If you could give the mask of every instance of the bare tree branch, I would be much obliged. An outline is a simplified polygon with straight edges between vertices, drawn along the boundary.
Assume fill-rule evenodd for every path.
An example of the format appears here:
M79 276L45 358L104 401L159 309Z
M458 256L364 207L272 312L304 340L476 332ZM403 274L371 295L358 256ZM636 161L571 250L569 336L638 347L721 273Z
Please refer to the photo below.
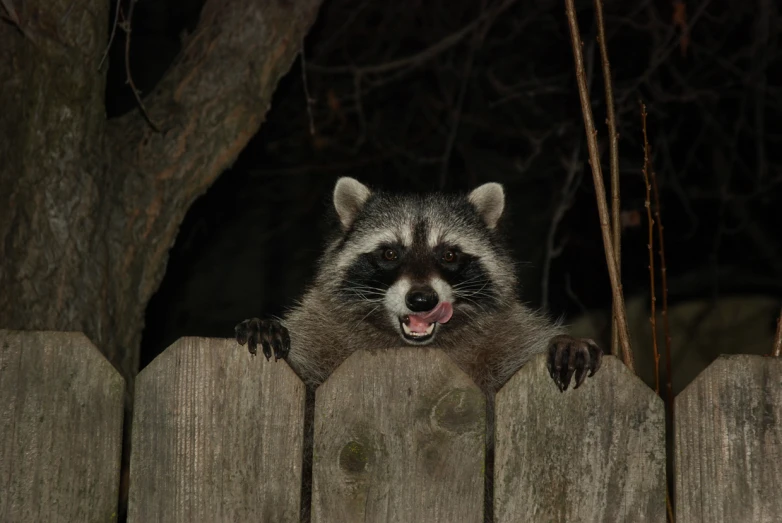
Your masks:
M777 321L777 327L776 332L775 339L772 351L772 356L777 357L782 357L782 311L781 309L779 318Z
M200 194L233 162L249 140L258 130L268 108L278 79L289 70L305 33L314 20L320 1L260 3L244 0L208 0L203 7L200 23L184 44L182 52L171 69L145 101L149 114L160 126L162 133L154 133L139 114L134 112L108 123L109 150L118 152L111 160L118 183L116 199L120 204L112 216L116 227L125 232L124 244L128 246L116 264L123 267L145 248L145 273L136 292L142 301L149 299L162 277L168 250L175 238L182 217L194 199Z
M605 33L602 1L594 0L597 28L597 38L600 50L606 100L607 122L609 138L611 183L612 219L613 246L616 258L618 275L621 279L621 233L622 229L620 219L620 180L618 142L618 138L614 106L613 85ZM613 354L619 354L618 328L615 312L612 316L612 334L611 341Z
M633 355L630 347L621 281L618 273L616 255L614 251L610 227L610 222L603 181L597 139L591 108L582 51L582 43L575 12L574 0L565 0L576 71L576 76L581 103L593 176L607 265L612 288L616 316L618 324L618 331L624 362L634 373Z
M653 248L654 240L654 220L652 216L650 171L649 146L647 132L647 114L645 105L641 103L641 110L642 128L644 144L644 164L642 169L644 180L646 193L645 206L647 215L648 231L648 241L647 246L649 258L650 294L650 320L652 336L652 345L654 362L655 392L660 394L659 353L657 341L656 314L656 310L654 254Z
M518 0L504 0L497 8L488 10L463 28L440 40L433 45L419 52L407 57L376 65L362 66L353 65L343 66L324 66L313 64L308 65L311 71L332 74L349 73L376 74L392 72L399 69L416 67L436 57L452 47L471 34L487 19L494 18L512 6Z

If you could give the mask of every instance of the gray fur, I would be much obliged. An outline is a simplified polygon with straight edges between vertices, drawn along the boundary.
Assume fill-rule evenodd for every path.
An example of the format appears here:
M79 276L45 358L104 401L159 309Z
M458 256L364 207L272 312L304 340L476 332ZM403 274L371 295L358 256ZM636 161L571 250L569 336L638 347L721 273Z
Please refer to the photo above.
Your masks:
M288 362L310 388L319 385L354 351L366 348L390 348L405 345L397 331L367 321L366 303L360 307L345 299L339 287L351 262L378 242L378 238L395 238L401 242L409 242L413 227L423 220L433 241L444 239L457 242L464 251L478 258L497 292L490 308L474 305L469 300L459 301L456 288L453 321L437 327L437 334L429 346L442 349L491 397L510 377L534 355L546 351L551 339L562 332L562 328L521 303L516 296L517 281L512 259L496 235L496 226L504 208L504 194L500 184L486 184L476 189L466 198L433 194L422 196L405 196L374 193L353 178L343 178L338 181L334 193L334 203L343 229L329 244L320 262L316 279L301 300L282 320L292 339Z

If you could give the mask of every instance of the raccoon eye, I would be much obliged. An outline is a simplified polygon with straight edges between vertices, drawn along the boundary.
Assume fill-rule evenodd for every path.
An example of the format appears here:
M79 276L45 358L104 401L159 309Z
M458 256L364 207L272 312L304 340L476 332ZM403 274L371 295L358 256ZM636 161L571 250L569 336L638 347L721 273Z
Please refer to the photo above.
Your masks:
M449 249L449 250L444 251L442 256L442 260L447 263L452 263L456 261L457 259L457 255L455 251Z
M396 250L390 248L383 250L383 258L388 261L396 261L398 257Z

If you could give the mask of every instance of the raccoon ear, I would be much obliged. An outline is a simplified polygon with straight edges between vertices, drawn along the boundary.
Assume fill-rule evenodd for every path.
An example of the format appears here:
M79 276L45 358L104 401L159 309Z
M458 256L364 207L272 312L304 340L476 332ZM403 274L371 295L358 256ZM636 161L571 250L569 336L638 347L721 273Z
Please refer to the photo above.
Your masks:
M342 177L337 181L333 195L333 203L343 228L346 230L350 228L356 216L360 211L371 194L370 189L355 179L350 177Z
M501 184L492 182L481 185L468 194L468 201L474 206L485 223L490 230L496 228L498 222L503 212L505 200L504 190Z

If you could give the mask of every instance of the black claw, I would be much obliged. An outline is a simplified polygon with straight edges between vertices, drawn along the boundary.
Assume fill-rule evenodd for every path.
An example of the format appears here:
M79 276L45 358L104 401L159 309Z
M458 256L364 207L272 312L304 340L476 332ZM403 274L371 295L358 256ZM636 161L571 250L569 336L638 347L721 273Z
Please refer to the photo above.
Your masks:
M282 347L281 358L286 359L290 351L291 343L290 336L287 328L282 327Z
M573 388L574 390L578 388L582 385L587 375L583 368L580 368L576 370L575 377L576 380Z
M261 345L263 355L269 360L274 353L275 361L287 358L290 348L290 338L288 330L277 320L272 319L262 320L256 318L252 318L239 323L235 328L235 335L237 342L241 345L247 344L249 353L254 356L257 354L258 345Z
M594 375L600 367L602 362L603 353L602 349L599 348L595 342L591 340L587 340L590 348L590 355L592 363L589 375L590 377Z
M281 358L282 349L282 345L281 336L278 334L272 338L271 343L275 360L276 361Z
M578 388L587 377L591 377L599 369L602 359L602 350L590 339L577 339L563 334L552 339L550 343L547 363L547 367L550 375L560 391L564 392L569 386L575 375L575 382L574 389Z

